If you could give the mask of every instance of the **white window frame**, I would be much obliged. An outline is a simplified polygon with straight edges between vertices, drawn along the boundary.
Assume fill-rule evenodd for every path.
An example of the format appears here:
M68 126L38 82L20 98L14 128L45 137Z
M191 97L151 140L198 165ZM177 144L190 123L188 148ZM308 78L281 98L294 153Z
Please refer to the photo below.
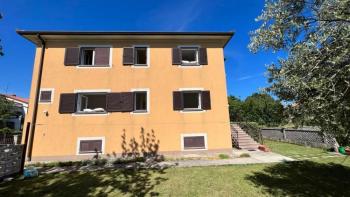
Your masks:
M181 135L181 150L184 151L203 151L208 150L207 133L184 133L182 134ZM200 136L204 136L204 138L205 148L197 149L185 149L184 144L184 137L197 137Z
M108 93L112 91L109 89L86 89L84 90L74 90L74 93L78 93L76 94L83 93L89 94L100 93ZM72 113L72 116L103 116L108 115L110 114L106 111L105 113L87 113L81 112L75 111L77 112ZM77 108L79 103L79 98L77 101Z
M141 112L135 111L129 112L132 114L136 114L134 115L141 114L149 114L150 112L150 89L148 88L135 88L130 90L132 92L146 92L147 96L147 104L146 108L147 108L146 110L148 111L144 112L140 111ZM135 107L135 100L134 101L134 109ZM133 98L134 100L135 98L135 97Z
M40 89L39 98L39 103L42 104L52 104L54 99L54 88L42 88ZM43 91L51 91L51 98L50 102L41 102L40 99L42 90Z
M197 63L195 64L191 64L187 65L182 63L182 57L181 60L181 64L179 65L178 66L182 68L201 68L202 66L201 64L200 66L199 59L199 48L202 46L198 45L179 45L178 47L180 50L181 55L182 53L182 49L185 48L197 48L197 52L196 57L197 55L196 59Z
M186 109L180 110L180 113L202 113L206 111L202 109L202 103L201 103L202 101L201 96L202 96L200 92L199 96L200 94L199 103L199 107L201 108L190 110L192 109ZM179 88L178 90L182 92L193 92L204 91L204 88L195 87L193 88Z
M84 48L102 48L106 47L110 48L109 61L108 65L97 66L96 67L94 63L95 59L95 51L93 51L93 56L92 65L87 65L81 64L77 65L77 68L111 68L113 63L112 60L113 50L113 46L111 45L79 45L79 50L81 53L81 49ZM80 63L83 57L81 55L80 58Z
M105 154L105 137L103 136L101 137L79 137L77 138L77 142L76 155L94 155L97 153L80 153L80 141L87 140L102 140L102 142L101 153L98 154Z
M130 66L133 68L149 68L150 66L150 46L148 45L133 45L134 55L133 54L134 58L134 64ZM135 48L137 48L138 47L145 47L146 49L146 62L145 66L144 64L136 64L135 61L136 57L135 59Z

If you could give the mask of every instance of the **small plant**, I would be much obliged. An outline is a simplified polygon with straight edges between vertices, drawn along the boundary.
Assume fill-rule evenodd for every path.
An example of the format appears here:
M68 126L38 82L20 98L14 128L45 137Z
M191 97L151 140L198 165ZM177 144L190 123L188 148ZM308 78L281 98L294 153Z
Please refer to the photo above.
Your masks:
M249 153L243 153L239 155L239 158L246 158L250 157Z
M229 155L225 154L220 154L217 156L221 159L228 159L231 157Z

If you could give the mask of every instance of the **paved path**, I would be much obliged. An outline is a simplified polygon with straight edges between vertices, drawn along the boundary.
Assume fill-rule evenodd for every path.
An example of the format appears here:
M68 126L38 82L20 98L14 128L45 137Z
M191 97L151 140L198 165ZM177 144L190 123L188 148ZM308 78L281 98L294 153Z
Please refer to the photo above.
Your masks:
M188 160L172 161L177 164L177 167L183 167L202 166L215 166L224 165L245 164L252 164L267 163L271 163L287 161L294 161L294 159L280 155L276 153L270 152L254 151L250 151L234 150L234 157L236 157L236 158L229 159L209 160L205 160L201 159L197 160ZM251 156L249 157L243 158L239 158L238 156L242 154L247 153Z

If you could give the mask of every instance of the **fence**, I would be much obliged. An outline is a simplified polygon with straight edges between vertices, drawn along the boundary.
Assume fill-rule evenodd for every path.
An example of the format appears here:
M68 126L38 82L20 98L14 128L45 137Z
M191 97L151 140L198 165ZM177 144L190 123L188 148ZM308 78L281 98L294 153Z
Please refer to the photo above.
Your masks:
M12 133L8 134L4 133L5 134L0 134L0 144L12 144L16 145L17 144L21 144L21 140L22 134L10 134Z
M20 172L22 168L22 159L23 155L24 145L2 144L0 146L0 179L10 175L15 174Z
M308 146L326 148L330 148L334 147L337 142L334 138L328 135L323 134L322 132L318 130L306 129L296 129L274 128L262 128L261 131L263 137L269 139L277 140L281 141L285 141Z

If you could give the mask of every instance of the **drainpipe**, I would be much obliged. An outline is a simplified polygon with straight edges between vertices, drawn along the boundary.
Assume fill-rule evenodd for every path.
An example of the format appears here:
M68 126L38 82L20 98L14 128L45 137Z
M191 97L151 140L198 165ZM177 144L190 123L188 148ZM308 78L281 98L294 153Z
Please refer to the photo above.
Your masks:
M34 137L36 121L37 117L38 105L40 91L42 75L43 64L45 52L45 48L46 44L44 39L39 35L41 34L37 34L37 36L41 43L41 55L39 65L38 75L37 79L35 96L33 110L31 125L29 135L28 150L27 157L27 161L31 161L32 157L32 152Z

